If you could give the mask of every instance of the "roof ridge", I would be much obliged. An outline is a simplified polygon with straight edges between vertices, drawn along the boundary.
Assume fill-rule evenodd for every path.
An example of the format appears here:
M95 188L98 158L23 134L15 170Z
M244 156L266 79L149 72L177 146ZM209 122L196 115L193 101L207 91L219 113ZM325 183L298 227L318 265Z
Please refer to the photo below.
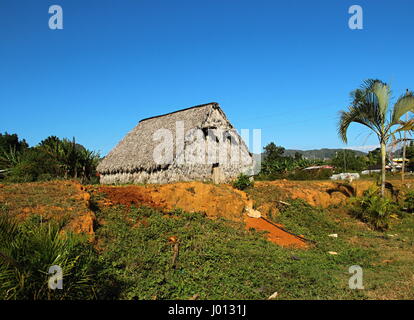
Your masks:
M176 113L192 109L197 108L204 107L210 105L216 106L219 107L219 104L216 102L209 102L211 103L207 103L194 106L182 109L167 113L159 115L146 118L143 119L138 122L140 123L144 121L156 118L162 117Z

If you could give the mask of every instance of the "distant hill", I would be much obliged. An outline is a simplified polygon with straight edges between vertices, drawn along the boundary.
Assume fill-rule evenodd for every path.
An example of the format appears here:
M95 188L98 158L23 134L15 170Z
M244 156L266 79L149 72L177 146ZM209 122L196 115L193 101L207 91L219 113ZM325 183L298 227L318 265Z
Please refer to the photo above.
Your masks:
M298 152L308 159L331 159L335 156L336 152L343 152L344 149L334 149L322 148L324 149L305 150L301 150L289 149L285 150L284 156L287 156L294 157L295 153ZM261 156L263 161L263 153L261 154L253 154L254 160L255 158L256 163L258 163L260 159ZM368 154L361 151L353 150L358 156L364 155Z
M322 148L324 149L303 150L286 149L284 153L284 156L289 156L294 157L295 153L297 152L301 154L306 158L311 159L331 159L336 156L334 155L337 153L343 152L343 149L334 149ZM365 155L366 155L366 153L361 151L353 150L358 156Z

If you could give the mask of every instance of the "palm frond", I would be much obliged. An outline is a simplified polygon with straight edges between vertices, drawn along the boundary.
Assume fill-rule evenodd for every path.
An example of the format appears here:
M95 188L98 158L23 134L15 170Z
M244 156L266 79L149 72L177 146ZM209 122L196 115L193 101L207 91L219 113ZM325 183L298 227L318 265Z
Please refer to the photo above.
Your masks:
M350 106L349 111L340 111L340 119L338 125L338 133L343 142L347 143L347 131L351 123L356 122L354 123L359 123L366 126L374 131L376 131L368 116L362 112L360 108L356 107L351 107Z
M413 131L414 129L414 119L412 119L405 122L401 121L396 122L401 125L395 132L408 131Z
M363 102L362 100L349 107L348 111L340 111L340 118L338 126L338 133L341 139L347 144L347 136L346 136L349 125L353 122L361 124L369 128L375 132L380 137L383 120L378 108L377 108L372 104L368 101Z
M392 118L392 122L393 124L397 124L402 116L408 112L410 112L408 111L414 112L414 95L411 91L409 93L400 97L396 103L393 110Z
M378 106L383 117L385 118L388 109L391 91L388 85L380 81L375 81L372 87L372 91L375 95L377 100Z

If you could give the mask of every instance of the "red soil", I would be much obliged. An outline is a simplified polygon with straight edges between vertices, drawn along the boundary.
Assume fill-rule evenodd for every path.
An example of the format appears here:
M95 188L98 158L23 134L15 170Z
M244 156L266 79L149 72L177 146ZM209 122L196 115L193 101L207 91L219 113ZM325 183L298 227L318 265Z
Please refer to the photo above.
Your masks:
M82 185L75 181L51 181L49 182L40 182L16 184L7 184L0 188L0 203L4 203L8 209L8 212L19 221L23 221L32 215L39 215L45 221L68 221L62 231L64 232L68 231L87 234L92 241L94 237L94 231L93 226L96 219L94 212L89 209L90 194L85 189Z
M256 218L246 217L244 221L245 221L247 229L253 228L259 231L267 231L267 239L272 242L284 247L307 248L308 246L306 242L295 236L283 230L278 228L274 225L262 218ZM283 227L281 224L277 226Z
M158 203L153 200L148 189L144 187L138 186L133 186L113 187L103 186L98 189L98 191L105 194L105 197L110 201L106 203L107 205L116 204L121 204L129 207L132 205L138 206L143 205L155 208L159 208L163 207L163 203Z
M202 212L212 219L221 217L231 220L245 223L247 229L252 228L262 231L267 231L268 240L282 246L305 248L309 245L303 240L278 228L264 219L249 218L244 209L253 207L253 202L245 193L235 189L228 185L217 185L198 182L188 182L159 185L101 186L97 188L92 186L85 187L74 181L54 181L50 182L0 185L0 201L6 204L10 212L20 219L24 219L33 214L40 214L45 220L69 218L67 230L89 234L93 239L94 235L93 225L96 218L93 211L89 210L90 194L97 191L104 194L105 200L99 201L101 205L123 204L128 207L134 204L138 206L144 205L162 210L166 212L179 208L189 212ZM275 205L276 200L302 199L314 206L326 207L343 203L347 198L339 189L335 191L337 184L329 181L293 181L280 180L269 182L256 182L254 189L256 206L264 217L268 214L277 215L278 211ZM371 185L371 181L355 181L351 184L359 195ZM391 181L399 188L398 181Z
M207 184L199 182L188 182L160 185L134 186L102 186L98 188L98 192L104 193L105 197L104 204L108 205L117 204L122 204L128 207L132 205L143 205L167 211L179 208L191 212L204 212L208 217L212 218L223 217L230 220L244 222L247 230L253 228L259 231L266 231L268 240L281 246L288 247L307 248L307 243L299 238L280 229L263 219L252 218L248 217L244 211L246 207L252 207L252 202L245 193L235 189L227 185L219 185Z
M161 185L133 186L102 186L98 188L98 192L103 193L107 200L103 203L108 205L115 204L121 204L128 207L132 205L144 205L150 207L157 208L167 212L176 209L181 209L188 212L202 212L211 218L215 218L222 217L231 220L242 221L243 217L243 211L249 201L246 194L234 189L227 185L216 185L197 182L178 183Z

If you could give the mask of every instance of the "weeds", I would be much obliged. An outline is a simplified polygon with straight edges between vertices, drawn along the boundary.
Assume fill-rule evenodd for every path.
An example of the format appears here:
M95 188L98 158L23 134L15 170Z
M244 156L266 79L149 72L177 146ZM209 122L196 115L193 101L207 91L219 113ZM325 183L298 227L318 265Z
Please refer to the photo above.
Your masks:
M249 176L242 174L240 174L237 179L237 180L233 182L233 187L240 190L244 190L248 188L253 187L254 183L254 182L250 180Z

